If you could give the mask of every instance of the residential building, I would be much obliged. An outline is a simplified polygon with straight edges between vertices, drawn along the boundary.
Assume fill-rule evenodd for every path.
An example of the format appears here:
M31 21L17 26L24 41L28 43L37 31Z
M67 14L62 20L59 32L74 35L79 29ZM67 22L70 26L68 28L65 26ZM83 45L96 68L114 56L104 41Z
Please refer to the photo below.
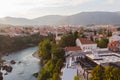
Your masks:
M109 38L109 42L118 41L120 41L120 36L117 35L113 35L113 36Z
M108 47L109 50L114 51L120 51L120 41L111 41L113 42L109 42Z
M87 52L85 51L90 51L96 49L97 49L97 44L92 41L85 38L80 38L76 40L76 45L80 47L82 51Z
M120 32L118 31L112 33L112 37L109 38L108 49L112 51L120 51Z

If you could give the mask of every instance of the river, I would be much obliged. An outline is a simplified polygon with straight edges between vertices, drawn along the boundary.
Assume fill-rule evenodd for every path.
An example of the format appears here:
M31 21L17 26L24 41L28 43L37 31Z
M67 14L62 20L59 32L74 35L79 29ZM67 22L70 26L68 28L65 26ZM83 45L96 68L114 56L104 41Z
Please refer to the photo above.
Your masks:
M13 69L12 72L11 72L6 75L4 75L6 72L4 71L2 71L3 73L3 80L37 80L37 78L36 78L32 75L40 70L39 60L40 62L40 60L32 56L32 54L36 51L37 51L38 48L36 47L30 47L32 48L28 48L14 53L12 53L7 56L1 57L5 60L6 60L5 64L10 65L14 68ZM10 64L11 59L12 60L15 60L16 64Z

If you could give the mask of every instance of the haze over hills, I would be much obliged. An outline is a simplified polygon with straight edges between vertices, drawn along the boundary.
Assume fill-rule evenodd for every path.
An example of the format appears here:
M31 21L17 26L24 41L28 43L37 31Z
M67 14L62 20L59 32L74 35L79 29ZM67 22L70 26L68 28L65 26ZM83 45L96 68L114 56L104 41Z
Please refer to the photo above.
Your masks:
M100 25L105 25L109 24L113 25L120 24L120 13L119 11L117 12L82 12L74 15L66 16L55 15L51 15L40 17L34 19L18 18L10 17L0 18L0 23L3 24L19 25L62 25L66 24L81 25L87 25L91 24Z

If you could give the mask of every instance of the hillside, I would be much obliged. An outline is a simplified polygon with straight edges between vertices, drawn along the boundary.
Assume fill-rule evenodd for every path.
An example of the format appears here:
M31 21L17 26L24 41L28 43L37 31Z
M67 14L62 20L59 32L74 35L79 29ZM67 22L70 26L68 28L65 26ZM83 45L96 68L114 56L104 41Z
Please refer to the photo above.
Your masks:
M76 14L68 16L52 15L51 15L40 17L33 19L19 18L9 17L1 18L0 21L1 24L5 24L18 25L62 25L66 24L81 25L87 25L91 24L102 25L110 24L113 25L120 24L120 13L119 11L117 12L83 12Z

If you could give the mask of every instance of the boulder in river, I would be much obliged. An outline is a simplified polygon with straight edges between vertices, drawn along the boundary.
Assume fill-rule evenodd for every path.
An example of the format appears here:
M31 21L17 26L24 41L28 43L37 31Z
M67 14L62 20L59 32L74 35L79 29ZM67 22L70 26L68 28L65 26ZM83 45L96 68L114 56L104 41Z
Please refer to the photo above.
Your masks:
M38 76L38 72L36 73L34 73L33 76L37 78Z
M7 71L4 75L8 75Z
M7 72L11 72L13 68L10 66L5 65L4 67L3 65L3 70L6 70Z
M3 80L2 72L0 72L0 80Z
M15 64L16 62L13 60L10 61L11 64Z
M22 61L17 62L20 64L21 62Z

